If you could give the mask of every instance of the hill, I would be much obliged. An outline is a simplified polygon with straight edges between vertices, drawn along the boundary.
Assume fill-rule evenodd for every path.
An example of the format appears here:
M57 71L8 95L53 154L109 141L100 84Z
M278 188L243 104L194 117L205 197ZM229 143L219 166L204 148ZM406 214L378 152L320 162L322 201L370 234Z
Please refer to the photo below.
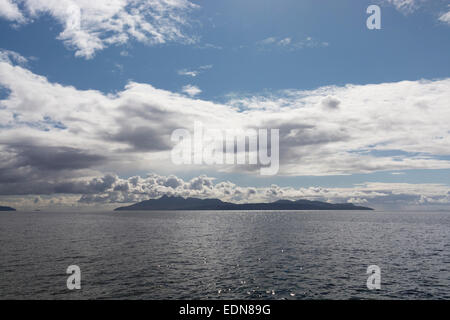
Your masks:
M0 206L0 211L16 211L16 209L6 206Z
M158 199L147 200L128 206L116 208L115 211L124 211L128 210L132 211L137 210L158 210L162 211L169 210L373 210L372 208L357 206L350 203L338 204L334 204L325 202L304 200L298 200L294 201L288 200L280 200L270 203L254 203L236 204L222 201L218 199L207 199L172 197L165 195Z

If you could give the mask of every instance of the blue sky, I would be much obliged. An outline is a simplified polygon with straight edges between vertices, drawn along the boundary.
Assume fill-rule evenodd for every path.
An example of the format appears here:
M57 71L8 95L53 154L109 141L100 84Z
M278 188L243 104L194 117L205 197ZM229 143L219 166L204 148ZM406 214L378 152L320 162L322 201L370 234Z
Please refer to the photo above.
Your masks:
M38 58L30 63L30 69L37 74L45 75L49 80L83 89L95 89L107 92L120 91L129 80L151 84L156 87L176 92L185 84L194 84L202 89L201 98L222 101L231 93L250 94L266 90L301 89L312 89L327 85L363 84L448 77L448 55L450 46L448 25L438 22L437 16L444 5L437 6L437 1L409 14L405 14L388 5L382 7L382 30L368 30L365 26L367 15L364 10L374 1L321 1L320 7L316 1L232 1L193 1L202 7L193 11L190 32L201 40L195 45L172 43L150 46L132 40L125 45L113 46L96 53L95 58L88 60L77 57L57 38L62 29L52 18L44 15L32 23L14 28L8 20L0 21L2 33L1 47L7 49ZM281 39L290 38L294 41L304 41L308 36L319 42L328 42L328 47L293 49L274 46L263 48L256 43L271 37ZM176 71L184 69L195 70L204 65L214 66L193 79L181 76ZM125 57L120 54L125 51L129 54Z
M356 90L366 93L367 85L397 84L373 97L361 97L361 103L379 98L384 111L389 100L394 110L403 101L388 95L401 89L405 91L404 102L412 92L416 98L413 105L437 103L443 108L448 102L444 91L435 96L430 95L446 87L450 71L449 55L450 9L448 1L405 0L369 1L342 0L304 1L285 0L281 1L258 0L194 1L176 0L174 8L167 6L167 11L180 20L156 20L151 7L145 7L150 12L132 16L148 20L159 31L158 37L146 33L141 39L128 31L116 32L108 23L108 4L89 13L89 5L68 0L63 3L79 10L83 27L74 31L67 27L73 17L72 12L54 3L1 0L0 5L0 47L3 51L3 62L37 76L43 76L47 86L73 87L82 96L93 90L99 94L91 101L98 101L110 95L125 95L134 90L127 87L130 83L150 85L158 95L165 96L167 92L186 97L180 104L195 104L195 99L216 105L239 106L242 113L255 108L254 103L286 104L288 108L313 102L325 96L337 99L338 105L347 105L346 100ZM149 171L166 176L174 174L188 182L202 175L216 178L215 182L230 181L239 186L268 187L275 184L281 187L306 188L315 186L353 188L356 184L372 183L443 184L443 198L450 179L449 152L444 152L449 131L442 127L441 132L430 132L429 139L441 139L437 148L426 150L407 141L399 130L394 142L380 139L372 143L359 143L358 133L348 133L356 143L345 147L347 160L337 158L335 171L331 160L326 169L313 167L315 160L303 168L289 169L280 175L268 178L248 172L221 170L214 168L194 168L173 172L171 168L152 164L161 160L157 154L149 166L122 164L110 160L102 167L84 167L86 179L113 172L121 180L136 175L145 176ZM70 122L47 110L19 122L4 122L4 130L36 128L43 125L39 117L61 124L64 129L54 127L49 134L55 139L62 131L71 132ZM10 94L20 91L8 82L26 77L20 73L0 83L4 109L19 115L13 119L27 118ZM367 30L366 25L366 8L373 3L381 6L382 30ZM353 154L368 154L374 162L369 168L347 168L345 164ZM347 133L336 139L331 119L330 126L321 128L317 133L334 141L347 141ZM409 116L407 108L393 115L381 122L386 124L399 114ZM40 101L68 101L57 95L52 98L36 97ZM105 14L106 20L96 25L95 15ZM390 158L390 164L374 163L381 157ZM137 132L126 134L114 142L123 142ZM421 117L411 115L410 129ZM267 119L275 117L273 111L266 110ZM320 143L324 149L322 157L332 150ZM430 146L425 137L419 137L424 146ZM430 88L423 86L421 81L431 81ZM64 147L80 148L68 141ZM377 104L368 111L377 115ZM14 54L20 55L27 62L20 62ZM434 123L443 120L433 118L426 124ZM349 117L347 130L351 130L352 122ZM360 89L344 89L351 84ZM420 90L429 95L421 99ZM260 123L267 121L258 113ZM389 135L389 128L379 134ZM403 88L406 80L411 88ZM145 150L145 157L154 150Z

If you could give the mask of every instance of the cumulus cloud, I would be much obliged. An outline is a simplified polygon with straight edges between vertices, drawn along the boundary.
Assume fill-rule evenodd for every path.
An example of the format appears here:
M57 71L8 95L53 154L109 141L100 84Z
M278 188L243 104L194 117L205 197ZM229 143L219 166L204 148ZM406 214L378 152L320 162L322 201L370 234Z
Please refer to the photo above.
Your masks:
M201 93L202 91L197 86L193 85L185 85L184 87L183 85L182 91L192 97L197 95Z
M297 188L274 185L263 187L242 187L228 181L216 182L214 178L203 175L186 180L173 175L164 176L155 174L150 174L144 177L134 176L126 179L120 178L115 175L107 175L90 179L74 179L52 185L53 190L39 188L33 197L28 197L29 206L50 206L49 199L56 199L67 206L82 205L103 205L116 206L120 204L127 204L160 197L164 195L186 197L209 198L217 198L225 201L237 203L250 202L271 202L282 199L296 200L304 199L337 203L352 203L360 205L372 206L378 209L437 208L442 208L450 205L450 189L447 185L437 184L378 183L365 183L347 187L331 188L317 187ZM50 193L54 193L52 197L46 196ZM9 203L13 204L12 198L10 197Z
M409 169L441 169L450 167L449 161L444 157L449 154L450 142L447 120L450 116L448 108L450 79L413 81L365 85L349 85L342 87L325 87L309 91L282 91L275 95L236 97L224 104L189 98L199 92L196 87L187 87L188 96L154 88L150 85L131 82L121 91L113 95L93 90L81 90L53 83L8 60L1 60L0 65L0 85L10 93L0 103L0 142L4 155L19 152L15 146L26 141L36 146L68 147L91 154L100 154L107 158L107 168L114 172L124 172L131 162L136 170L158 170L170 167L171 132L179 128L192 129L196 120L212 128L227 129L269 128L280 129L280 175L319 175L365 173L383 170L399 171ZM247 172L257 171L257 167L222 166L213 170ZM174 166L170 169L192 171L192 167Z
M0 17L11 21L23 22L24 18L18 7L17 3L16 3L11 0L0 0Z
M173 41L187 43L195 43L195 37L189 35L184 31L189 25L189 19L187 14L198 6L186 0L98 0L94 1L56 0L0 0L0 16L18 23L30 23L41 16L49 15L61 25L63 30L58 36L69 48L73 48L77 57L91 58L99 51L111 45L124 44L131 39L148 44L159 44Z

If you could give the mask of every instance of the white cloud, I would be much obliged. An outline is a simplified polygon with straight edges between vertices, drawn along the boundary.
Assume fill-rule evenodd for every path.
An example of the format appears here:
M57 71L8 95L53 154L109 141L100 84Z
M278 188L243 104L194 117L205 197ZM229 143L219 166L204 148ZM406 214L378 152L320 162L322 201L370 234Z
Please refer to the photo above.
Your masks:
M443 22L450 25L450 11L449 11L445 13L444 13L439 17L439 21ZM449 8L450 10L450 6L449 4Z
M5 50L0 48L0 62L5 62L10 64L12 63L16 63L23 66L27 64L28 61L29 60L18 53L14 51L9 50Z
M186 76L196 77L199 73L199 72L195 70L181 69L183 70L179 70L178 73L179 75Z
M54 18L62 27L63 31L59 34L58 39L62 40L69 48L73 48L77 57L92 58L96 52L115 44L123 44L132 39L148 44L160 44L170 41L174 41L190 43L195 42L195 38L184 33L183 29L189 25L187 13L198 6L186 0L97 0L93 1L83 0L79 1L71 0L26 0L14 1L0 0L0 15L20 23L31 22L42 15L47 14ZM16 3L21 3L22 8L21 12Z
M265 45L273 44L277 42L276 38L274 37L269 37L267 38L262 40L258 42L258 44Z
M277 43L280 45L285 46L290 44L292 40L290 39L292 38L285 38L281 40Z
M224 104L217 103L159 89L147 84L131 82L121 91L109 95L95 90L81 90L51 82L14 63L10 57L15 55L3 51L0 55L0 85L7 93L0 102L0 194L62 193L73 188L63 182L102 176L109 172L125 177L141 172L157 172L161 174L178 174L190 172L234 172L252 175L259 173L259 166L172 166L170 153L172 146L170 135L177 128L193 129L194 121L201 121L206 126L219 129L280 128L280 174L293 176L368 173L386 170L399 172L409 169L450 169L450 133L448 129L450 90L450 79L413 81L390 83L324 87L309 91L289 90L266 96L259 95L235 98ZM188 86L187 94L195 96L200 89ZM93 191L98 189L103 183L90 184ZM355 193L352 198L361 198Z
M182 69L177 72L179 75L186 76L195 77L206 70L210 69L214 66L212 65L203 65L195 69Z
M183 85L182 91L192 97L197 95L201 93L202 92L197 86L191 85L185 85L184 87Z
M414 206L437 203L450 205L449 187L441 184L376 183L365 183L348 187L333 188L315 187L306 187L297 188L272 185L268 187L242 187L228 181L216 182L214 178L202 175L186 181L173 175L165 176L150 174L146 177L136 176L126 179L115 178L114 182L99 194L87 194L81 198L81 202L92 203L100 202L104 203L111 202L120 202L131 203L167 195L187 197L210 198L218 198L222 200L238 203L247 202L270 202L282 199L296 200L303 199L340 203L351 202L356 204L373 205L379 208L384 204L386 208L393 208L405 206Z
M392 5L399 11L404 14L409 14L414 12L426 6L431 3L431 0L378 0L391 5ZM440 14L438 20L446 24L450 24L450 11L445 12ZM439 4L446 2L441 0ZM450 9L450 4L446 6ZM434 2L439 2L437 1L432 1Z
M419 1L415 0L384 0L388 3L395 6L397 10L398 10L404 13L409 13L417 9Z
M15 3L11 0L0 0L0 17L11 21L23 22L24 18L18 7L16 3Z
M158 198L164 195L203 198L217 198L225 201L237 203L258 202L271 202L282 199L295 200L302 199L340 203L353 203L357 205L369 206L378 209L438 209L447 208L450 204L450 189L448 185L436 184L381 183L376 182L364 183L346 187L302 187L298 188L273 185L265 187L242 187L228 181L217 182L215 178L201 175L186 181L174 175L166 175L150 174L146 176L135 176L125 179L112 175L66 181L57 187L59 191L51 195L47 195L44 190L36 195L14 196L0 196L0 200L4 203L18 208L57 207L68 207L84 205L92 206L105 205L113 207L121 203L133 203L153 198Z
M294 41L291 37L280 38L274 37L269 37L265 39L256 42L256 46L261 50L272 50L277 48L286 50L290 50L290 51L303 49L308 48L317 48L330 46L328 42L319 41L309 36L303 39Z

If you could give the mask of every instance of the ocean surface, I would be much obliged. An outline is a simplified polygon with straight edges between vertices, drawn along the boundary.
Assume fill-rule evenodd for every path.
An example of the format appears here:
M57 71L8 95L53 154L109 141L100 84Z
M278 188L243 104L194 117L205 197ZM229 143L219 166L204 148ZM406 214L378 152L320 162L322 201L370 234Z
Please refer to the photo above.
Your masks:
M48 212L0 212L0 299L450 299L450 212L307 211L235 212L208 211L204 212L92 212L88 213ZM366 272L369 264L381 267L381 290L369 291L366 285L368 276ZM81 290L68 290L66 269L70 265L78 265L81 270Z

